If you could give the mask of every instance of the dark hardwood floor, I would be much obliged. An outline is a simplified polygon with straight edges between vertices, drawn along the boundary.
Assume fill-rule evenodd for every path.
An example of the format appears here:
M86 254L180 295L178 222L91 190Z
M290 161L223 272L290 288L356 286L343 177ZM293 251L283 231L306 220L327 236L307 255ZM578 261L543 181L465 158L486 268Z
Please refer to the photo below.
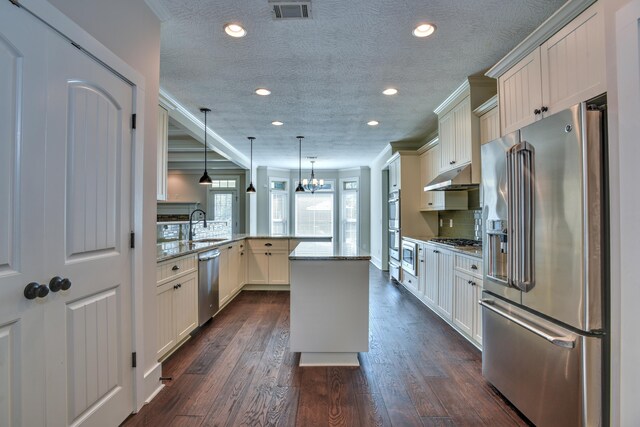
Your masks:
M405 290L390 283L386 274L372 267L370 271L370 352L360 354L361 368L301 368L297 366L299 354L289 353L289 292L243 292L215 318L163 364L163 374L173 378L151 403L125 421L125 426L270 426L510 426L527 424L481 376L481 353Z

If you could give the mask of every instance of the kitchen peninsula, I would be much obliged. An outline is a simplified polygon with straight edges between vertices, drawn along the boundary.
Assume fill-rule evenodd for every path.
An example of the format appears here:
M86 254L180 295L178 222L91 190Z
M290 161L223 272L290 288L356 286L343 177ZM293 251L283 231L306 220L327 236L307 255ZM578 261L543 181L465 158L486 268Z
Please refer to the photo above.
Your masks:
M290 308L291 312L290 331L290 351L301 352L300 366L359 366L358 352L366 352L369 348L369 254L359 249L338 248L331 242L302 242L290 253L291 285Z

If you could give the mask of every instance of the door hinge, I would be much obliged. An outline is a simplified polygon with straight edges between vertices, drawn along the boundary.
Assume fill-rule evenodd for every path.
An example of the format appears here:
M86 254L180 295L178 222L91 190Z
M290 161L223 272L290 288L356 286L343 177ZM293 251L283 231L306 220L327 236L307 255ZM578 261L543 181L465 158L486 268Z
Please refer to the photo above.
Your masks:
M136 120L137 116L136 114L132 114L132 129L136 129Z
M132 367L135 368L137 367L137 354L136 352L132 352Z
M130 235L130 248L135 248L135 232L131 232Z

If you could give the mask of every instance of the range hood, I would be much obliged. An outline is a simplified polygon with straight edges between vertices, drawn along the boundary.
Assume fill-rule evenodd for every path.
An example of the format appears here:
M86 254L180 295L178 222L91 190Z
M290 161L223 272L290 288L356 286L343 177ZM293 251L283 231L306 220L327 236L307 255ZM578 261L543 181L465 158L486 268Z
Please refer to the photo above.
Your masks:
M465 191L479 188L479 184L472 183L471 174L471 166L469 163L468 165L441 173L424 187L424 191Z

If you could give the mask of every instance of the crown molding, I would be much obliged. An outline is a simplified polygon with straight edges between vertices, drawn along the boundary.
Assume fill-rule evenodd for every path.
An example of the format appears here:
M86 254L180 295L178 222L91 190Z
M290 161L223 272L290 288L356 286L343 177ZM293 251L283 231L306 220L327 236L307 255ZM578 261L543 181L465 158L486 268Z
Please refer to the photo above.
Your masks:
M480 117L494 108L497 107L498 103L498 97L499 96L495 95L489 99L474 110L473 113L478 117Z

